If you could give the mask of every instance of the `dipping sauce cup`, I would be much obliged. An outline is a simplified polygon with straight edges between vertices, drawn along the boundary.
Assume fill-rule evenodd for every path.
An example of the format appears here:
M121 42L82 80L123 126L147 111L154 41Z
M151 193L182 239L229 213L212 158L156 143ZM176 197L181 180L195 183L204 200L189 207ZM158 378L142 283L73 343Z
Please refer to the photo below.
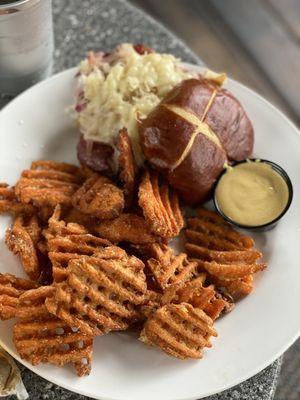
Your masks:
M288 175L281 166L269 160L257 159L249 159L234 164L226 168L217 180L214 190L214 203L217 210L222 217L230 223L244 229L259 230L267 230L273 228L285 214L289 208L293 197L293 189L291 181Z

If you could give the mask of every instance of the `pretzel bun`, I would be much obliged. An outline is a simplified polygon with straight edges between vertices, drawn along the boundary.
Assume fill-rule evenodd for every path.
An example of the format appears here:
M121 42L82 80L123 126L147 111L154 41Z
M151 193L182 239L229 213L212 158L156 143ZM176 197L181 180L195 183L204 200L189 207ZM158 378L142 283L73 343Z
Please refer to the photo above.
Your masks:
M156 169L162 173L188 204L194 205L205 201L209 196L216 179L221 172L226 162L242 160L250 156L252 152L254 138L252 125L243 108L236 98L229 92L213 81L202 79L190 79L184 81L172 90L168 94L154 110L140 124L139 129L141 146L146 160Z

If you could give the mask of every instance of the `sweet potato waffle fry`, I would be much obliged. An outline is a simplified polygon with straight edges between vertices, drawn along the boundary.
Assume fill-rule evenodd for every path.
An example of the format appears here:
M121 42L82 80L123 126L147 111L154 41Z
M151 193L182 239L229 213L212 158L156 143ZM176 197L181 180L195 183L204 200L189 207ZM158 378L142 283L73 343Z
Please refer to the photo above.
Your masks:
M209 317L213 320L217 319L223 311L227 312L231 311L233 307L233 303L231 303L217 292L216 291L214 285L205 286L205 283L208 276L204 273L200 273L199 276L193 279L188 282L181 288L176 293L177 297L176 301L181 304L182 302L191 304L193 307L202 309Z
M80 333L80 331L67 325L62 321L50 314L45 307L45 300L53 295L55 288L52 286L45 286L35 289L26 291L20 296L17 311L17 316L20 320L14 325L13 332L13 340L17 350L21 357L34 365L41 363L49 363L60 366L70 363L74 364L78 377L89 374L91 366L93 337Z
M177 236L184 225L184 221L179 204L179 200L177 194L170 190L169 186L165 183L159 184L158 174L153 171L149 172L147 169L144 174L139 189L139 204L142 209L146 221L151 231L156 235L168 239Z
M168 354L181 359L192 358L202 358L202 352L205 347L211 347L210 336L217 336L217 333L213 327L213 322L211 318L206 315L204 311L195 308L189 304L182 303L177 305L173 304L166 305L155 311L153 315L149 317L145 324L140 336L140 340L147 344L157 346L162 350Z
M152 300L153 309L157 308L161 305L165 305L171 303L179 304L183 302L188 303L203 310L214 320L219 317L222 312L228 312L233 308L233 304L215 290L214 285L206 283L207 274L199 272L199 265L198 261L187 260L187 256L183 253L175 255L173 249L164 244L153 243L147 246L133 246L136 253L142 256L146 263L146 268L145 272L147 277L148 287L155 291L156 295L155 303ZM148 312L149 306L145 305L142 310ZM150 278L154 278L155 283L154 287Z
M55 207L58 203L63 204L70 205L72 196L79 187L82 180L79 168L70 164L54 162L55 161L38 161L31 164L31 169L23 171L20 178L15 187L15 192L18 198L22 203L26 204L30 203L40 208L45 207Z
M67 276L66 269L69 261L82 255L91 255L93 254L103 247L111 244L108 240L97 237L89 233L85 227L76 223L71 222L67 223L62 216L62 210L61 206L57 206L49 220L49 224L47 229L43 231L46 242L47 253L52 265L53 282L62 282ZM68 217L69 211L66 214Z
M132 203L136 186L137 165L136 164L132 147L131 141L129 137L127 129L125 128L120 130L118 140L117 147L119 151L119 156L118 160L119 168L119 178L123 185L123 188L125 200L125 204L126 208L130 207Z
M266 264L258 263L263 254L256 250L252 239L235 231L216 213L203 209L197 210L197 216L189 219L185 233L187 240L185 253L176 254L167 241L178 235L184 225L177 195L159 178L157 172L145 170L136 196L137 169L127 131L123 128L119 135L119 178L124 190L119 189L116 182L100 175L87 168L79 168L68 164L49 161L33 162L30 170L24 170L15 188L0 183L0 212L10 212L16 217L13 225L6 235L6 242L10 250L20 256L24 269L32 281L17 278L10 274L0 275L0 319L19 318L13 329L14 343L21 357L35 365L43 362L58 365L73 364L79 376L89 374L91 367L93 338L114 331L125 330L132 326L142 328L140 339L145 343L159 347L168 354L180 358L201 358L205 347L210 347L210 337L218 336L212 324L219 316L233 309L233 301L251 292L253 285L253 274L265 268ZM38 280L46 286L40 286L32 280ZM125 206L131 211L122 213Z
M77 223L69 222L68 224L63 218L63 211L61 205L57 205L48 221L48 226L43 232L44 237L48 240L58 235L63 236L67 235L80 234L87 234L88 230L84 226Z
M84 256L70 261L67 269L68 273L67 281L57 285L57 289L54 298L46 300L46 305L49 311L70 325L78 328L84 333L91 335L102 335L112 330L124 330L139 317L136 306L144 302L147 289L145 276L143 270L144 264L134 256L129 257L121 248L111 246L102 249L96 255L88 257Z
M94 175L87 179L84 183L74 194L72 198L72 202L73 206L83 213L88 214L103 220L115 218L123 211L124 205L124 196L122 190L117 187L111 180L104 176L95 173Z
M221 280L214 276L210 276L209 278L211 282L215 284L220 290L223 293L228 294L234 299L239 299L242 297L251 293L253 289L253 275L248 275L245 277L240 279L228 280Z
M97 237L90 234L75 234L71 235L54 237L48 240L48 254L50 261L51 259L53 278L54 282L61 282L66 279L68 275L66 270L69 261L83 255L92 255L98 252L102 247L111 245L111 243L105 239Z
M149 231L148 227L144 218L138 215L129 213L123 213L118 217L112 220L100 222L99 224L95 224L94 229L97 234L102 237L105 238L113 243L117 244L121 242L127 242L135 244L144 244L153 243L159 241L159 238Z
M35 215L28 217L22 215L18 215L13 224L12 228L7 230L5 239L8 247L13 253L19 255L24 269L28 276L33 280L37 280L41 274L42 268L39 257L37 245L41 237L41 228L37 216Z
M208 210L200 209L196 218L190 218L188 221L188 228L185 233L187 237L186 250L189 256L198 261L198 267L208 273L208 279L218 287L236 299L251 292L253 284L252 274L262 270L266 267L266 264L256 262L262 257L261 253L254 249L254 243L252 238L241 234L234 230L217 214Z
M19 304L19 299L22 294L28 290L32 289L37 288L38 285L34 282L24 279L18 278L13 275L7 273L5 274L0 274L0 320L4 320L14 318L17 312L17 308Z
M19 201L16 196L14 188L11 187L10 188L8 184L4 183L0 183L0 214L7 213L14 215L22 214L26 214L29 215L33 213L34 213L34 207L30 204L24 204Z
M197 262L189 261L185 253L180 253L179 255L175 255L174 252L168 245L155 243L151 247L152 257L148 260L147 265L157 282L157 283L161 289L165 289L172 284L180 284L185 282L191 278L197 268L198 264Z
M91 215L85 214L73 207L69 208L68 208L64 216L64 221L67 223L75 223L83 226L87 229L90 229L91 225L92 227L94 223L94 217Z

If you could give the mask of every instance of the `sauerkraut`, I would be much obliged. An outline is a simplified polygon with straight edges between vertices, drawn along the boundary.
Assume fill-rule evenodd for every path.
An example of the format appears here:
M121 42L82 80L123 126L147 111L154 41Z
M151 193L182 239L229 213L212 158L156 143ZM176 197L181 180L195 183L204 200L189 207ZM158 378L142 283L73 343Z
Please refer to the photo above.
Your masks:
M91 53L80 65L78 79L76 106L76 118L79 128L85 139L89 139L114 145L118 132L121 128L126 127L131 138L138 165L142 163L143 159L139 144L137 121L146 117L167 93L176 85L186 79L196 75L183 68L180 60L169 54L161 54L153 52L143 54L139 54L132 44L122 44L111 53L107 55L103 53Z

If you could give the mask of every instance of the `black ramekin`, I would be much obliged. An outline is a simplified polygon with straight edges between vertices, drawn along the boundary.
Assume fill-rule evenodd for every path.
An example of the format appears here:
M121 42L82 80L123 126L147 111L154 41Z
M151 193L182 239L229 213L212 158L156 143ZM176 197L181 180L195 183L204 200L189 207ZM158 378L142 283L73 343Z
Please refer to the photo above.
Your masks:
M289 193L289 197L286 206L283 210L280 215L279 215L273 220L265 224L256 226L250 226L241 224L236 222L222 212L218 205L216 197L216 189L221 178L227 171L225 168L224 170L218 178L214 186L213 193L213 199L214 205L217 211L225 220L231 224L243 229L253 230L258 231L263 231L273 229L277 224L281 218L285 215L289 208L291 204L293 197L293 186L291 181L287 173L282 167L275 163L271 161L263 159L255 158L244 160L232 163L231 166L234 167L239 164L248 162L249 161L256 162L260 162L269 164L276 172L280 174L285 181L287 185Z

